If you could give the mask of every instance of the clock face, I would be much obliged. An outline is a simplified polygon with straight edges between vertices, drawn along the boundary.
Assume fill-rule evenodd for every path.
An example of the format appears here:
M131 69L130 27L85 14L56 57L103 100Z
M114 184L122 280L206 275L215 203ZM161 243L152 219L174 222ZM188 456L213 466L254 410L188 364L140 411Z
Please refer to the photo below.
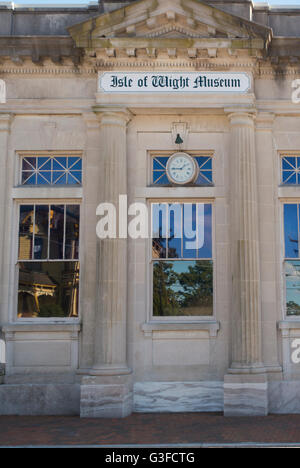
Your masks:
M167 164L167 175L170 182L180 185L184 185L190 183L194 181L197 175L197 165L194 159L189 155L185 153L176 153L170 157Z

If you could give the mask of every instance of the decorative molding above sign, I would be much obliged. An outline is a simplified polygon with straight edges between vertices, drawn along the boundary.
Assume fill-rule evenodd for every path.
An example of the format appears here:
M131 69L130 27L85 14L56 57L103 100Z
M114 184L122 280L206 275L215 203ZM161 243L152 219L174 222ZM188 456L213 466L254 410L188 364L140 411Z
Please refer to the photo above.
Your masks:
M247 93L251 87L251 78L249 74L245 73L204 72L199 73L197 72L186 73L180 72L175 73L151 72L142 73L124 72L109 72L101 74L99 74L98 87L99 92L112 93L208 93Z

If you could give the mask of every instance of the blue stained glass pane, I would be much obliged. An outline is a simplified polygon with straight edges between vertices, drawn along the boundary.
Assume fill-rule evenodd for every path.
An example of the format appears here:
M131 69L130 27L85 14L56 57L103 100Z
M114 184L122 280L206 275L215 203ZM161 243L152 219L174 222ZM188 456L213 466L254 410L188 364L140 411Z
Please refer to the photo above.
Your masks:
M46 157L39 157L38 160L38 169L47 170L51 170L51 159L50 159Z
M59 184L66 185L67 183L67 177L65 173L63 176L64 177L59 178L56 183L57 185Z
M68 185L77 185L80 183L71 175L73 174L68 174ZM75 176L77 175L75 174L74 174Z
M82 180L82 172L80 171L70 171L70 174L79 181L77 182L75 182L81 184Z
M51 184L51 172L46 171L42 171L41 170L40 175L44 177L48 183L49 184Z
M284 204L284 224L285 246L285 258L298 258L299 254L298 241L298 204Z
M68 160L68 168L71 168L73 170L82 170L82 159L80 158L73 157L69 157Z
M62 177L64 174L65 176L65 172L63 171L53 171L53 184L54 184L58 183L58 179Z
M282 169L293 170L293 168L296 168L296 158L294 157L286 157L282 159Z
M153 170L158 170L166 168L166 167L169 157L157 157L153 159Z
M282 176L282 182L285 184L293 184L293 185L297 184L297 180L296 173L292 171L283 171Z
M59 170L66 169L67 159L64 157L58 157L53 159L53 170Z
M202 157L197 157L196 159L200 168L200 170L205 169L212 169L212 158Z
M288 316L300 316L300 261L289 261L285 263L286 294L286 308Z
M169 185L170 183L168 179L167 175L162 172L158 172L158 171L153 173L153 183L159 185ZM162 175L163 174L165 175Z
M200 172L196 182L197 185L205 185L212 184L212 173L209 171L204 171L202 172L204 173Z
M49 181L46 176L46 179L39 174L37 174L37 185L48 185L50 184L51 180L50 178L50 182Z
M197 258L197 232L196 209L196 204L185 203L183 206L183 258Z
M182 204L169 204L169 228L168 251L168 258L182 258Z
M25 185L36 185L36 178L34 173L30 178L29 175L31 174L29 173L23 173L22 176L22 184ZM27 177L29 177L28 180Z
M205 259L212 259L212 204L204 204L204 211L200 204L198 208L198 229L199 233L198 236L199 242L199 246L198 257ZM201 218L204 214L204 223L203 222L203 218ZM203 223L205 228L203 230Z

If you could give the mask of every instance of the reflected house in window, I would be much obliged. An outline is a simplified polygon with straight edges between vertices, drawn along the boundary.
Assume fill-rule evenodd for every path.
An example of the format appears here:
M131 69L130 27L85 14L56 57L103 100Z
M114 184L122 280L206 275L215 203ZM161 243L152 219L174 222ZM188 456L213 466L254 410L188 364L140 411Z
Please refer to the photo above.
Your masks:
M79 282L79 262L71 263L56 262L48 263L38 263L34 262L29 264L24 263L20 263L19 276L18 303L18 318L29 318L66 317L73 318L78 316Z
M38 317L41 311L40 302L43 298L48 296L52 298L55 296L55 291L57 287L48 275L42 272L36 272L25 269L19 269L19 280L18 303L18 317Z
M18 318L45 318L78 317L79 287L79 274L80 270L79 255L79 205L20 205L19 235L19 257Z

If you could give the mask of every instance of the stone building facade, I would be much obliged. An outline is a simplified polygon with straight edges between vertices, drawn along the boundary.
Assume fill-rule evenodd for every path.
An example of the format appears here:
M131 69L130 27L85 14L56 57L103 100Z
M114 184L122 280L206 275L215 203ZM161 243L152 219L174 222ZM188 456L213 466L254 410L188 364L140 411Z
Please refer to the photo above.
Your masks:
M8 4L0 6L0 81L7 94L0 104L0 351L0 414L79 414L83 417L123 417L135 412L224 411L225 415L257 415L300 412L300 300L299 245L300 167L300 9L276 9L247 0L146 0L121 2L110 0L80 8L14 8ZM96 233L100 202L113 203L120 209L119 195L127 195L127 204L139 203L150 208L180 206L180 213L168 217L171 229L182 222L184 203L191 207L191 218L198 227L201 212L204 220L204 242L191 252L185 251L185 237L161 239L161 216L154 240L120 235L116 238L100 239ZM196 176L187 183L176 183L171 176L189 165ZM199 84L191 93L187 83Z

